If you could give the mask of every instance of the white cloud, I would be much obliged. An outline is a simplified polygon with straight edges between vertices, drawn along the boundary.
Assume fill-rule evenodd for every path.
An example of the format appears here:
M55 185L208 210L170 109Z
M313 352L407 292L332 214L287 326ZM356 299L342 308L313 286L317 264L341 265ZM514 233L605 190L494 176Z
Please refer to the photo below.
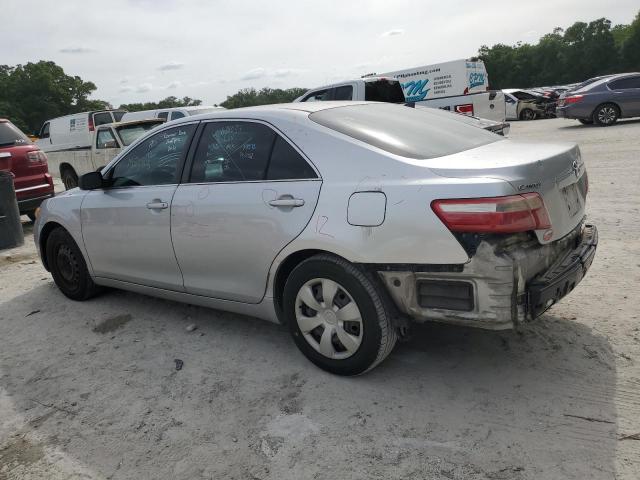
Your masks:
M150 83L143 83L139 85L138 85L135 90L136 93L145 93L150 91L153 89L153 85Z
M134 87L130 86L124 86L119 89L119 93L125 93L130 92L134 90Z
M173 61L171 61L158 67L158 70L163 71L177 70L182 68L184 67L184 63L177 62Z
M120 80L120 84L127 84L129 82L129 78L127 77L125 77Z
M242 76L239 78L242 80L250 80L259 79L267 76L267 72L265 68L259 67L257 67L247 72Z
M293 68L280 68L282 69L277 69L273 72L273 76L279 78L281 78L298 75L304 71L305 70Z
M90 48L78 46L74 47L71 47L63 48L59 50L60 53L73 54L82 54L95 52L95 50Z
M178 80L176 80L171 82L164 88L169 89L174 89L178 88L182 86L182 82Z
M405 31L404 29L392 29L381 34L382 37L386 37L402 35L406 32Z

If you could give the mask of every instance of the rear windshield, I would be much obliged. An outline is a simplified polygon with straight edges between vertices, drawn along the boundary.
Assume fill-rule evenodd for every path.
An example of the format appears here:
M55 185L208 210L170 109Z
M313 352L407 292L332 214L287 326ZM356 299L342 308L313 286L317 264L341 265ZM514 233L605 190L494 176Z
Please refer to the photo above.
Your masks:
M469 125L461 121L454 115L450 117L433 112L428 108L416 109L400 105L384 104L361 104L357 105L331 108L311 113L309 118L319 124L396 155L416 159L428 159L452 154L502 140L502 137L478 127Z
M128 146L148 131L159 125L164 122L159 121L157 122L147 122L139 124L131 125L127 125L115 128L120 138L123 145Z
M373 81L365 82L365 101L375 101L391 103L405 103L405 98L404 93L400 84L397 80L377 80Z
M29 138L10 122L0 122L0 147L12 146L26 144L30 143Z

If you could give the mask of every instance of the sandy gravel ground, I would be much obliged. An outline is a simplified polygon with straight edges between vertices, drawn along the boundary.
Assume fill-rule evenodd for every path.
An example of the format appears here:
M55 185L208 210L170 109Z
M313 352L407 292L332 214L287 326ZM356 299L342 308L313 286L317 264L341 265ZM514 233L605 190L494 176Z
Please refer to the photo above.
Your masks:
M435 325L417 328L411 340L398 346L386 362L369 374L358 378L340 378L322 372L301 357L283 328L253 319L113 290L85 304L65 300L37 259L31 237L23 248L0 253L0 479L345 479L640 479L640 434L640 400L640 121L624 122L612 128L585 127L570 121L550 120L512 124L513 139L576 141L580 144L591 176L590 217L599 227L601 245L590 273L576 291L522 333L497 333ZM185 327L195 322L198 329L189 333ZM31 235L31 224L24 222L25 234ZM177 372L175 359L185 362Z

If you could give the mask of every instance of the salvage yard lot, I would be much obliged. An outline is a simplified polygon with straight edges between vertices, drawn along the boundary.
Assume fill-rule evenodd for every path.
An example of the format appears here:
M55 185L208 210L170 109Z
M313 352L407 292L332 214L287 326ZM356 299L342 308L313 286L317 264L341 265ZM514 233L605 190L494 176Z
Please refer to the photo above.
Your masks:
M589 217L599 227L600 247L588 276L571 295L521 332L490 332L432 324L416 327L410 340L400 344L383 364L363 377L341 378L318 370L297 351L285 328L250 318L112 290L86 303L74 303L62 296L36 256L30 223L25 223L26 246L0 254L0 480L90 478L280 479L284 478L523 479L638 479L640 473L640 121L624 121L610 128L588 127L563 119L512 123L511 138L532 141L573 141L579 143L590 176Z

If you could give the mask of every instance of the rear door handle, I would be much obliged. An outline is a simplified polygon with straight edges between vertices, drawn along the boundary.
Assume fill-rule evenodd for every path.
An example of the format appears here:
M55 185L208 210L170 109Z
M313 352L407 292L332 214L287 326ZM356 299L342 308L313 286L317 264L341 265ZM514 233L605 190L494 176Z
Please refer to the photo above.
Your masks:
M168 203L166 202L158 201L154 201L146 204L147 208L155 210L156 209L167 209L168 207Z
M293 198L282 198L282 197L275 200L268 201L269 205L276 207L302 207L305 203L303 199Z

